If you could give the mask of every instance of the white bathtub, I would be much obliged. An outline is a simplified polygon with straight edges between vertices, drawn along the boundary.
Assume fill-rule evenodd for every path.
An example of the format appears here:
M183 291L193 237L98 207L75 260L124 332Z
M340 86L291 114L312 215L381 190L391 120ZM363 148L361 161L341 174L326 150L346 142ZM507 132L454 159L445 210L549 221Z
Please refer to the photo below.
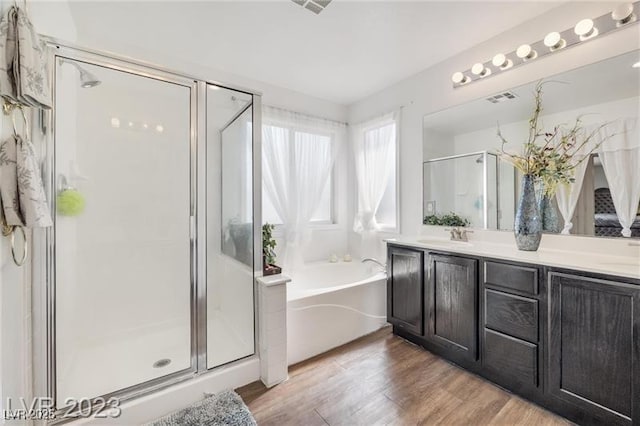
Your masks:
M302 361L379 329L386 324L386 276L375 264L363 264L355 260L350 262L329 263L325 262L307 264L304 268L291 274L292 281L287 287L287 331L288 361L289 365Z

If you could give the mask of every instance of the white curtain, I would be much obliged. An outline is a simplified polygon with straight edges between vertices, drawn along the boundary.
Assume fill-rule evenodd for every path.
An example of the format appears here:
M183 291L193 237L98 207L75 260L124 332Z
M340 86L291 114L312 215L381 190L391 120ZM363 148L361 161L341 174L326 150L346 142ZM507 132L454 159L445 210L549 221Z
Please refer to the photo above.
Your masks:
M585 156L591 152L595 145L590 143L584 146L580 152L576 153L574 158L576 162L582 161L574 170L574 182L567 184L562 184L558 186L556 196L558 207L564 221L564 226L560 234L569 234L573 226L572 220L579 198L588 164L589 159L585 159ZM583 130L581 134L583 138L591 134L595 130L594 126Z
M376 219L376 215L393 170L395 169L397 136L399 117L399 111L394 111L376 119L361 123L353 126L351 136L354 152L356 179L357 183L358 203L354 223L354 231L362 235L362 249L361 256L365 257L375 252L379 227Z
M326 186L329 182L335 160L342 143L346 125L326 120L318 119L292 112L265 106L263 124L263 186L282 222L284 230L284 247L280 250L281 256L280 262L284 268L290 271L295 269L304 263L303 249L310 239L309 223L320 202Z
M636 117L619 120L600 130L598 134L600 142L610 136L600 147L598 153L600 157L609 186L618 219L623 229L621 233L625 237L631 237L631 227L637 215L640 202L640 126Z

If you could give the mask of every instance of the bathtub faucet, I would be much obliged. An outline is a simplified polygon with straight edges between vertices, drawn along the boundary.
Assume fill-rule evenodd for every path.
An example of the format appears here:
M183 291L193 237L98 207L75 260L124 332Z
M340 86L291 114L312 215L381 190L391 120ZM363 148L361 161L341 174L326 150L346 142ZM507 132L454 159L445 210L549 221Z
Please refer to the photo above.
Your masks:
M382 263L376 259L372 258L363 258L361 262L363 263L370 262L374 263L381 267L382 269L385 273L387 272L386 265Z

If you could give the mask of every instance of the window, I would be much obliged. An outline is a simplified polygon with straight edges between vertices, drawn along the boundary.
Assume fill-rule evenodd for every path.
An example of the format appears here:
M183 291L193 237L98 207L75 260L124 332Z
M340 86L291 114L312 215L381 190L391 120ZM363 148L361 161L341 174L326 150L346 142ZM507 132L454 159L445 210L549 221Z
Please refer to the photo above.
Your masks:
M397 126L398 120L397 113L391 113L375 120L354 126L355 167L358 186L358 210L354 226L356 232L371 230L376 225L378 230L394 232L398 230L397 155Z
M330 133L323 133L300 128L270 125L264 125L266 132L273 136L271 140L277 145L278 157L283 167L287 168L284 176L293 176L293 171L302 163L300 155L304 155L303 145L310 143L323 145L322 153L328 157L324 160L330 161L332 155L334 136ZM318 225L334 223L333 204L333 171L331 171L323 190L319 205L312 215L310 223ZM283 220L280 216L269 193L263 183L263 223L282 224ZM287 179L285 191L296 191L295 184L295 179Z

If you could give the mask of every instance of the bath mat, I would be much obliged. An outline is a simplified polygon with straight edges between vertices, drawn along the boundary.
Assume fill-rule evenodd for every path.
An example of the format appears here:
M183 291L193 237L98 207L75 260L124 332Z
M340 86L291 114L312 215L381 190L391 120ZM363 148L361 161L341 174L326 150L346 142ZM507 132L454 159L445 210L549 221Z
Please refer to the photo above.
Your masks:
M197 402L186 408L180 410L147 424L147 426L251 426L257 425L251 413L238 394L233 391L225 391L215 395L209 395L203 400Z

